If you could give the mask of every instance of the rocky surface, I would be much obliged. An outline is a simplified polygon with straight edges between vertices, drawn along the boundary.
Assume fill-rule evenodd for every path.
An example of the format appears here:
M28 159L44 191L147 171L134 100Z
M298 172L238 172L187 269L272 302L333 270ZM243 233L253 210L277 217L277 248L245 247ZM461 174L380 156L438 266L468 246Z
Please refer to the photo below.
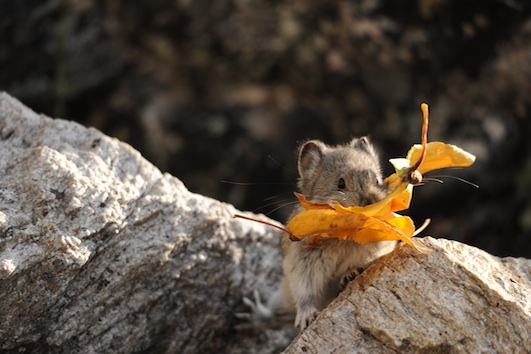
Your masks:
M423 239L435 251L428 256L414 254L405 245L376 262L361 275L290 345L292 329L235 331L235 312L245 311L240 300L257 289L266 299L275 288L280 276L279 232L261 224L233 219L233 215L240 212L232 206L191 192L176 178L162 173L128 145L91 128L85 128L75 123L38 115L7 94L0 93L0 286L0 351L16 353L155 353L277 353L288 347L286 353L368 352L413 353L521 352L531 348L531 260L496 257L456 241Z
M232 203L241 209L269 212L291 200L296 174L294 150L299 143L309 138L320 138L331 144L348 141L352 136L369 134L382 153L382 160L403 156L409 147L420 140L420 102L427 101L433 111L429 138L457 144L479 156L475 165L468 169L443 173L463 177L481 186L479 190L443 177L445 185L431 183L417 191L411 213L418 223L431 216L430 233L476 245L494 254L531 257L531 59L531 2L524 0L489 0L465 3L439 0L286 1L176 0L139 1L109 0L60 1L56 0L19 0L0 3L0 68L0 87L35 109L50 116L73 119L130 143L161 169L179 177L193 191ZM283 222L290 208L281 208L270 215ZM225 185L220 180L259 184L252 186Z
M237 338L232 328L235 323L233 313L244 294L249 295L255 287L267 296L278 279L280 270L277 232L260 224L240 221L231 218L238 211L232 206L189 192L179 180L161 172L129 146L94 129L87 129L75 123L39 116L5 93L0 93L0 291L0 351L43 353L113 353L150 352L191 353L225 351L239 353L249 352L249 348L272 348L286 346L288 337L277 331L275 341L264 342L264 336Z
M410 248L403 246L386 256L355 279L339 297L286 349L284 353L507 353L527 353L531 346L531 260L520 258L498 258L476 248L453 241L440 239L424 238L424 243L435 251L429 255L413 255Z

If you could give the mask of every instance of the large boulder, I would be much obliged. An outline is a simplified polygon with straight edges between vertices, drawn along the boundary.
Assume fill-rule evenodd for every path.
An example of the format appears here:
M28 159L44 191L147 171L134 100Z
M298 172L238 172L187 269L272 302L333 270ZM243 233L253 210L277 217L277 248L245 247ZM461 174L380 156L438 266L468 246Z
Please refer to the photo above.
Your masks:
M260 224L234 220L233 215L239 212L230 205L189 192L179 180L161 172L129 146L92 129L71 122L39 116L5 93L0 93L0 294L0 350L65 353L113 352L126 353L142 351L184 353L230 350L231 342L244 353L246 346L263 339L250 337L235 342L233 313L244 292L256 288L266 295L279 279L278 231ZM277 334L282 347L288 343Z
M522 353L531 351L531 261L523 258L498 258L476 248L458 242L441 239L424 238L424 243L434 250L430 255L415 255L411 248L403 245L377 262L358 277L347 288L289 347L284 353L482 353Z
M70 122L38 115L7 94L0 93L0 308L0 350L6 352L57 353L131 353L135 352L190 353L275 353L287 348L286 353L313 352L407 352L411 353L522 352L531 348L531 260L494 257L478 249L458 242L427 238L423 241L435 251L429 255L417 255L404 245L376 262L361 275L302 333L290 344L292 328L235 331L235 312L245 311L240 300L258 290L265 299L273 292L280 278L279 231L261 224L233 219L233 215L240 212L230 205L190 192L177 178L162 173L129 146L96 130Z

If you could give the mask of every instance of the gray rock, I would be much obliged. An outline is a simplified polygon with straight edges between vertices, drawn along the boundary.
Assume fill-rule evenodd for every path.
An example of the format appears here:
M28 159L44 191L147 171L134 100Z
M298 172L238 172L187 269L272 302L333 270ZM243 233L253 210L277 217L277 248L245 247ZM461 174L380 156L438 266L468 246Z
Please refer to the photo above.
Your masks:
M427 237L424 242L435 251L429 255L413 255L410 248L403 246L383 258L355 279L339 297L286 349L285 353L522 353L531 351L531 260L520 258L498 258L478 249L458 242Z
M267 335L238 337L232 329L235 322L233 314L243 295L249 295L254 288L267 295L278 280L280 272L280 257L277 245L279 234L276 230L257 223L236 220L231 217L240 212L230 205L189 192L179 180L161 172L129 146L92 129L71 122L39 116L5 93L0 94L0 252L0 350L63 353L127 353L140 351L186 353L226 351L249 352L248 346L270 351L288 344L289 338L277 331L275 337L281 344L271 342Z
M240 299L256 289L267 299L280 279L279 231L261 224L233 219L233 215L240 212L230 205L191 192L177 179L161 172L129 146L92 129L67 121L39 116L6 93L0 93L0 285L0 351L42 353L130 353L135 352L178 353L274 353L288 347L285 353L345 353L429 353L524 352L531 349L531 260L495 257L478 249L455 241L423 239L435 251L429 255L415 255L405 245L379 260L353 281L312 324L290 344L291 330L234 331L234 325L238 323L233 314L244 310Z

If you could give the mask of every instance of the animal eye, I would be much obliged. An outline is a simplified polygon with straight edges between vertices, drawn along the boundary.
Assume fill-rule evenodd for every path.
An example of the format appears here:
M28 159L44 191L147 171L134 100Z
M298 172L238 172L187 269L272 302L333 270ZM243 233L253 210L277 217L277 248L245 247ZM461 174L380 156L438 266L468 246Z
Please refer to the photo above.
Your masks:
M346 188L346 184L344 179L342 178L340 178L338 182L337 188L341 190Z
M370 172L369 175L368 180L373 179L376 186L382 186L383 182L383 179L377 174L373 172Z

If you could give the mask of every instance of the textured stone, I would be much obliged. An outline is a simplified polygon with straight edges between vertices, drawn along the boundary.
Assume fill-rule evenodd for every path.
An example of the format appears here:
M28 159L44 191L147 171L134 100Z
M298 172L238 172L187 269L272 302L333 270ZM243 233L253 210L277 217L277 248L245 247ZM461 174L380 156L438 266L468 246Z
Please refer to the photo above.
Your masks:
M190 192L177 178L162 173L129 146L92 129L67 121L39 116L5 93L0 93L0 285L0 351L43 353L124 353L139 352L184 353L270 353L282 351L291 341L291 330L234 331L234 313L244 310L240 299L257 289L264 299L275 289L280 276L279 232L261 224L233 219L233 215L240 212L230 205ZM287 349L286 353L358 352L363 353L433 353L524 352L531 347L531 261L517 258L498 258L478 249L458 242L425 238L425 242L435 251L429 255L415 255L405 245L379 260L353 281Z
M354 280L340 296L286 349L285 353L472 353L527 353L531 346L531 261L523 258L498 258L478 249L458 242L439 239L425 238L425 243L435 251L429 255L413 255L411 249L403 245L389 255L385 256Z
M179 180L158 170L127 144L71 122L39 116L5 93L0 94L0 253L0 350L63 353L115 352L122 353L141 351L191 353L222 350L246 353L246 344L256 348L280 345L260 336L231 342L236 336L231 330L235 320L232 314L244 295L256 288L267 295L278 278L280 270L277 231L260 224L240 221L231 217L238 211L230 205L189 192ZM276 331L276 337L285 347L287 337Z

